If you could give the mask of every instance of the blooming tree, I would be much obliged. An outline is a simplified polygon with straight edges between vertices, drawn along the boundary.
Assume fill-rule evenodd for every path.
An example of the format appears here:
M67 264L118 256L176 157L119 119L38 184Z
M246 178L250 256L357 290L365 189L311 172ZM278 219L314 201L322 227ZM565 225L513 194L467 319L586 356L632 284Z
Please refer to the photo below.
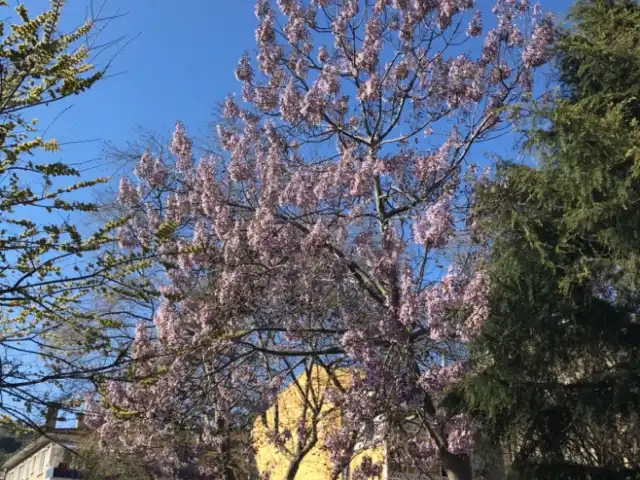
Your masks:
M155 382L108 386L104 402L112 408L94 410L95 423L105 437L118 439L126 447L162 445L162 457L172 460L161 475L172 476L188 463L205 478L211 478L223 459L220 428L200 415L197 439L177 445L163 438L171 428L187 425L171 416L180 409L180 418L212 408L230 426L238 416L261 411L302 360L328 369L348 368L355 373L347 384L336 383L330 401L341 410L343 422L324 441L333 462L333 479L347 466L355 447L376 429L388 439L389 452L404 464L427 470L440 461L451 479L471 478L470 454L476 427L470 419L446 411L440 403L448 387L466 373L464 345L477 335L487 314L487 279L476 254L455 255L454 247L464 233L462 215L468 183L462 173L473 145L508 127L505 109L531 96L532 70L548 61L552 21L525 0L498 0L487 32L472 0L278 0L276 5L264 0L257 1L256 58L241 57L236 72L243 98L227 97L218 133L225 155L196 157L183 125L177 123L167 160L146 153L135 171L137 182L122 178L119 199L131 211L132 221L120 232L123 249L155 251L166 270L163 302L154 319L157 341L140 334L140 355L157 358L144 363L161 376ZM401 433L409 417L420 434L409 443ZM357 472L364 478L380 471L379 465L366 463ZM139 451L154 457L154 448Z

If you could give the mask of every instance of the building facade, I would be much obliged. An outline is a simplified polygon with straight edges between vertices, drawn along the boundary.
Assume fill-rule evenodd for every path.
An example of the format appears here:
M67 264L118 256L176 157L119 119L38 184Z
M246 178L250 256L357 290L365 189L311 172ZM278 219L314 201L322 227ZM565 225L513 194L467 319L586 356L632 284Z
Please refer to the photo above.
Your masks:
M332 383L339 382L343 388L348 385L351 372L344 370L330 373L319 367L313 367L299 374L289 385L280 392L271 405L254 423L252 438L257 469L262 476L268 475L271 480L283 480L290 478L309 480L330 480L332 476L333 463L325 443L329 435L341 425L340 410L329 401L326 394ZM379 438L375 435L364 444L356 444L347 466L341 473L340 480L352 480L354 473L365 457L382 467L381 480L410 480L426 477L410 471L400 471L388 460L385 438ZM428 477L433 479L446 478L441 468L435 468Z
M58 480L74 478L80 478L78 471L70 468L74 461L74 451L79 441L87 431L83 428L82 418L79 417L74 428L56 428L56 421L58 413L57 408L50 408L47 414L47 420L42 434L33 441L25 445L8 458L0 467L0 477L4 480Z

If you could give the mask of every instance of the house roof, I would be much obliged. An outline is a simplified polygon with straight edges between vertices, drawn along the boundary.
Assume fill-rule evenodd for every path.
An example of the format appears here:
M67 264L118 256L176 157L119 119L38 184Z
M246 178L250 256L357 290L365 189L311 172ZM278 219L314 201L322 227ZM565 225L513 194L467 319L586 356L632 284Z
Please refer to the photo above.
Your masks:
M33 441L25 445L9 457L5 462L0 465L0 471L6 471L11 469L19 464L24 460L50 443L54 443L69 446L74 445L86 432L81 429L75 428L57 428L57 429L47 432L37 438Z

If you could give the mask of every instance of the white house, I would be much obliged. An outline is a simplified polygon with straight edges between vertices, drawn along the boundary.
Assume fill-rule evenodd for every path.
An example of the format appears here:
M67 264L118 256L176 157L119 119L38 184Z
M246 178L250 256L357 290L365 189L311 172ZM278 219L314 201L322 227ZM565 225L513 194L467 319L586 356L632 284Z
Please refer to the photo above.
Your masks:
M74 428L56 428L58 409L54 407L48 410L43 434L14 453L0 466L0 479L7 480L56 480L80 478L77 470L72 469L68 466L73 462L73 451L86 431L83 426L82 418L80 415Z

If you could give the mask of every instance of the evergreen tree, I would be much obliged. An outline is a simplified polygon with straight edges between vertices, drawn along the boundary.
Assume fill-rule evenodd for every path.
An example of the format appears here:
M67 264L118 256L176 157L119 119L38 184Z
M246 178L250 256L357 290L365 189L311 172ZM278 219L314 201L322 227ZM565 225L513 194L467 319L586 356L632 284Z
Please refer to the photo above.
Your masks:
M539 112L539 125L530 132L528 147L541 160L537 168L506 162L499 166L496 178L480 191L477 212L488 235L491 255L492 307L482 341L475 346L473 356L480 373L466 384L465 395L470 407L485 414L490 433L512 452L511 474L516 478L636 478L640 473L640 434L637 429L640 404L640 326L638 322L640 243L640 131L638 124L640 113L640 7L636 1L581 0L573 6L570 26L557 43L556 62L561 94Z

